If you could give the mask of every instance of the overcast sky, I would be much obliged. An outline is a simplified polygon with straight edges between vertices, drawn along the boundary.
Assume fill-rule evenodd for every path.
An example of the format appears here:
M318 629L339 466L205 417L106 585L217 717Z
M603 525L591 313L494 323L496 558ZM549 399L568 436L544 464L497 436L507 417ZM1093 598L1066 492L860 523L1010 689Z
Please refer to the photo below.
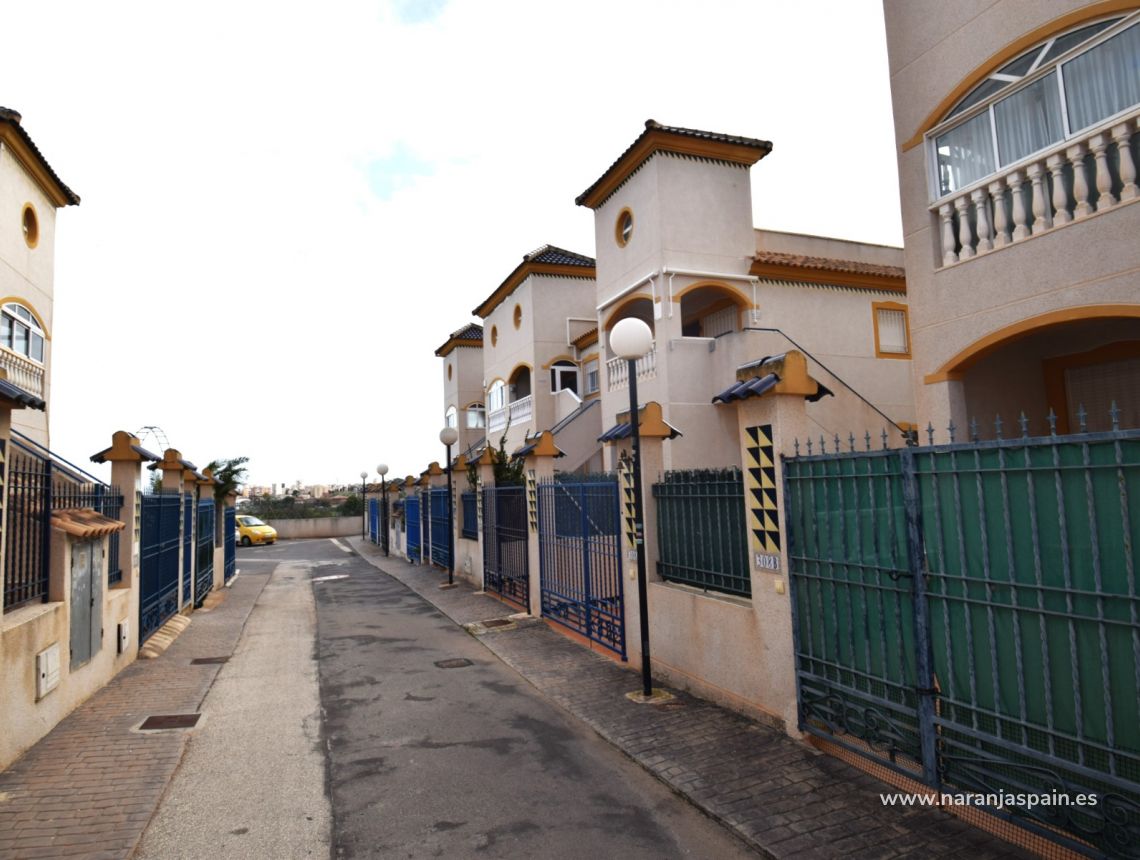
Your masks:
M6 5L0 67L0 104L22 112L24 127L83 204L60 212L57 232L50 441L55 452L83 464L116 430L160 426L173 446L201 466L215 457L249 456L251 483L347 483L384 461L401 477L442 458L442 372L434 351L529 251L547 242L593 256L592 213L573 202L636 137L647 120L772 140L774 152L752 170L754 226L900 245L901 234L882 11L878 0L815 2L501 2L493 0L371 0L367 2L36 2Z

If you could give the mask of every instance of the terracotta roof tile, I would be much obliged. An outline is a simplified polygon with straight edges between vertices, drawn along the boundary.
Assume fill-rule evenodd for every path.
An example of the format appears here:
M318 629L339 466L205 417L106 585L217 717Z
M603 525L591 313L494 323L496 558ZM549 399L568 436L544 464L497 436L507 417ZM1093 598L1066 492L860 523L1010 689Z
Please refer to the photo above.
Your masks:
M5 123L10 125L22 141L39 161L43 168L54 182L58 185L59 189L67 203L71 205L79 205L80 197L62 181L48 162L30 136L21 126L22 116L18 111L0 106L0 123Z
M79 538L95 538L112 534L125 528L125 523L107 517L90 508L71 508L52 511L51 526Z
M875 275L884 277L901 278L905 277L905 271L903 267L872 264L848 260L765 251L756 254L753 260L757 263L765 263L800 268L840 272L852 274Z

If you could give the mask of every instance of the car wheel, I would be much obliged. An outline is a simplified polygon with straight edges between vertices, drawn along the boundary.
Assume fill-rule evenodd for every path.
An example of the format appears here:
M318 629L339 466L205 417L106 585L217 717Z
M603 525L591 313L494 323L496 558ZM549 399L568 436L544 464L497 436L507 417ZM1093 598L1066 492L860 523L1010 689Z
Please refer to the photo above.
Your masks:
M243 536L241 540L242 547L247 547L251 546L252 542L248 536Z

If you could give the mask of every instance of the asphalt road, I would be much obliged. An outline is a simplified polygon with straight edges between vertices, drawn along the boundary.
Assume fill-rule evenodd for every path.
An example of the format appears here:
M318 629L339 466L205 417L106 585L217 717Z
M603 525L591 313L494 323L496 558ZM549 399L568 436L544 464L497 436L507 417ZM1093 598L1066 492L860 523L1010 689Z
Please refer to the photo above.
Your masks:
M755 856L749 849L573 718L540 696L525 680L414 592L332 541L321 540L239 550L238 567L272 573L228 669L233 677L230 684L216 683L202 707L207 716L143 841L141 856L362 857L659 858L730 858ZM210 788L226 790L234 811L209 816L191 800ZM253 665L273 681L246 692L238 680ZM313 711L319 678L319 720ZM242 719L225 720L220 714L240 712Z

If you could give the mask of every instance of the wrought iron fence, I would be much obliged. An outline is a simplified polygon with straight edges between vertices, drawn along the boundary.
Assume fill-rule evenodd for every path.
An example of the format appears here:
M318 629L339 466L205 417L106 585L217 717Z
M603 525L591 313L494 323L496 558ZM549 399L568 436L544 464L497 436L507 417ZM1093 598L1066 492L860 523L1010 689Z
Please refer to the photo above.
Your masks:
M223 524L224 532L224 582L229 583L236 573L236 510L232 507L225 507L224 512L224 520Z
M822 443L809 455L783 459L801 728L941 789L1011 795L1095 795L1096 805L1016 803L988 811L1081 852L1140 857L1140 604L1134 550L1140 540L1140 430L1029 438L1024 420L1021 438L859 452Z
M197 517L197 532L196 539L197 551L194 601L196 606L200 606L213 587L215 520L215 500L210 499L199 499Z
M745 596L752 595L747 542L743 478L739 469L667 472L662 481L653 485L652 490L657 506L657 527L659 554L658 571L663 579L687 584L713 591Z
M465 539L478 540L477 495L476 491L466 491L461 494L461 537Z
M484 589L493 592L518 604L524 608L529 608L529 583L527 510L525 486L500 486L482 488Z
M429 496L431 527L431 559L433 563L447 569L451 565L452 542L451 513L449 509L449 494L447 488L431 488Z
M140 643L159 630L166 620L176 614L179 604L178 586L179 582L180 525L182 498L178 493L147 493L142 496L140 511L141 526L140 549L140 596L139 639Z
M112 519L119 519L123 502L122 493L13 429L7 451L8 475L5 523L6 539L3 611L7 612L22 606L47 600L50 565L51 511L73 508L90 508ZM108 584L114 584L122 580L119 556L120 532L108 538Z

